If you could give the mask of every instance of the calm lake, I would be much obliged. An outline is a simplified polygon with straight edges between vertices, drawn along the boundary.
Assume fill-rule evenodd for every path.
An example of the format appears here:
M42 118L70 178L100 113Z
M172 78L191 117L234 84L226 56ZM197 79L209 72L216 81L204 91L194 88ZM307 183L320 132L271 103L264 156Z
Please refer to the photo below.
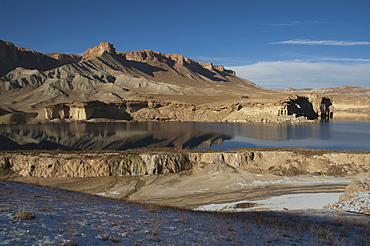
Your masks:
M57 124L27 125L8 125L0 126L0 150L44 149L53 150L123 150L135 148L150 148L171 147L188 149L211 150L225 150L233 148L253 147L278 148L311 148L341 150L370 150L370 121L333 121L301 124L274 124L252 123L210 123L176 122L150 122L138 123L134 122L124 123L79 123Z

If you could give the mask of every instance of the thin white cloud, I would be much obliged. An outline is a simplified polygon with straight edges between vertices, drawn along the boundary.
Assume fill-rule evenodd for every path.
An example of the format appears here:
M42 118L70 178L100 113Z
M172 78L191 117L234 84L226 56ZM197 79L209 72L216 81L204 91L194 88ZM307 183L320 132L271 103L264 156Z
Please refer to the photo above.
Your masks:
M292 22L284 23L268 24L268 26L279 26L277 27L286 26L296 26L304 24L317 24L321 22L315 21L294 21Z
M202 56L199 56L195 57L195 60L207 62L211 61L213 63L217 65L218 64L227 64L236 66L239 65L249 63L251 63L250 59L242 58L224 57L210 57Z
M345 85L363 86L370 87L370 62L353 63L319 62L297 61L275 61L273 62L259 62L251 65L227 67L229 69L235 70L238 76L252 81L258 85L265 88L318 88L337 87Z
M317 45L336 46L351 46L366 45L370 45L370 42L366 41L350 41L330 40L318 40L300 39L296 39L292 40L289 40L277 42L273 42L270 44L281 44L300 45L313 45L313 46Z
M340 62L370 62L370 59L360 58L319 58L315 59L310 59L313 61L332 61L337 62L335 61Z

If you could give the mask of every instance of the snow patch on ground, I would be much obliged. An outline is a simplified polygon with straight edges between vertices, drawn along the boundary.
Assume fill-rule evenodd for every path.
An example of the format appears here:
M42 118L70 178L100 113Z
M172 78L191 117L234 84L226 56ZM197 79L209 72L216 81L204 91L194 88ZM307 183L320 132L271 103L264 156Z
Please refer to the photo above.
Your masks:
M238 182L237 184L241 186L242 187L249 187L274 184L283 184L304 185L309 185L327 183L350 183L353 179L349 179L332 177L323 175L324 176L306 176L286 177L273 181L256 180L252 181L251 179L245 178L244 182ZM357 180L363 180L359 178L358 178L354 178Z
M300 194L293 194L280 196L276 197L272 197L264 200L242 201L235 202L229 203L202 205L194 210L203 211L235 211L239 212L251 210L285 210L314 209L322 209L326 205L333 202L338 201L339 197L343 193L304 193ZM251 204L248 206L243 206L243 204Z
M195 193L209 191L209 188L202 188L202 189L194 191L186 191L189 193Z
M28 184L0 180L0 245L173 245L331 245L335 244L346 245L370 245L370 217L359 214L322 210L316 211L301 211L234 213L209 213L166 208L161 208L154 205L141 205L94 195ZM35 218L28 220L17 218L16 214L23 211L31 213Z

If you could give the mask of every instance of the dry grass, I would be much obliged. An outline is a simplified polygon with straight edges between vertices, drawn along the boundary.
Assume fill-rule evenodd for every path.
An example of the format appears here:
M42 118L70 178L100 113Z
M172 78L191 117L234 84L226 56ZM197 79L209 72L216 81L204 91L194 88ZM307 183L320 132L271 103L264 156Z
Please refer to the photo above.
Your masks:
M315 212L300 211L294 212L290 211L278 212L265 211L242 213L223 213L192 211L177 208L163 207L153 204L136 204L98 196L47 188L51 191L49 196L45 193L38 195L32 194L28 197L24 194L13 191L12 195L23 198L23 202L12 207L8 207L5 213L14 213L19 220L37 215L30 223L36 224L45 213L52 217L59 216L63 217L62 226L56 227L57 233L66 233L69 245L75 245L88 230L97 230L100 234L100 242L108 244L126 244L129 239L132 244L143 244L172 245L181 242L198 245L212 245L216 244L225 245L245 245L248 240L260 240L261 244L270 244L289 245L292 241L303 242L309 238L313 245L351 245L348 240L355 234L357 238L353 241L353 245L365 245L370 242L370 221L363 216L354 217L349 219L343 214L338 213L336 217L324 217ZM59 208L50 206L45 210L42 204L52 199L56 205L60 201L71 204L71 211L63 211ZM83 211L99 212L99 216L94 219L85 215ZM111 210L104 209L101 204L110 204ZM22 217L21 212L29 214ZM189 234L194 236L188 238ZM138 233L142 233L139 238Z
M37 217L30 212L26 211L19 211L21 212L17 212L14 217L14 219L27 220L31 220L36 218Z

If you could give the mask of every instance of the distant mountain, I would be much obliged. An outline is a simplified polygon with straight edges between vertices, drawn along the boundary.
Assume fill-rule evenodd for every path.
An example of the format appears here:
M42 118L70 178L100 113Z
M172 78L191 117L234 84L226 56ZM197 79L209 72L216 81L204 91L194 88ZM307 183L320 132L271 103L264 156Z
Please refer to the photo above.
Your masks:
M308 93L336 95L346 95L355 96L366 97L370 97L370 87L364 87L356 86L344 85L346 86L337 87L321 88L309 89L311 88L303 89L296 89L292 88L280 89L275 89L276 91L286 93Z
M16 110L31 111L40 109L50 104L92 100L109 101L120 100L136 94L177 95L211 95L215 96L227 93L231 95L240 94L246 95L246 91L259 91L263 89L249 81L236 76L234 71L228 70L220 65L198 62L178 54L165 54L149 50L130 52L116 52L112 44L103 42L96 46L85 51L82 57L77 55L57 53L46 54L27 49L14 46L11 42L0 41L1 73L3 75L0 79L0 105L6 108L11 107Z

